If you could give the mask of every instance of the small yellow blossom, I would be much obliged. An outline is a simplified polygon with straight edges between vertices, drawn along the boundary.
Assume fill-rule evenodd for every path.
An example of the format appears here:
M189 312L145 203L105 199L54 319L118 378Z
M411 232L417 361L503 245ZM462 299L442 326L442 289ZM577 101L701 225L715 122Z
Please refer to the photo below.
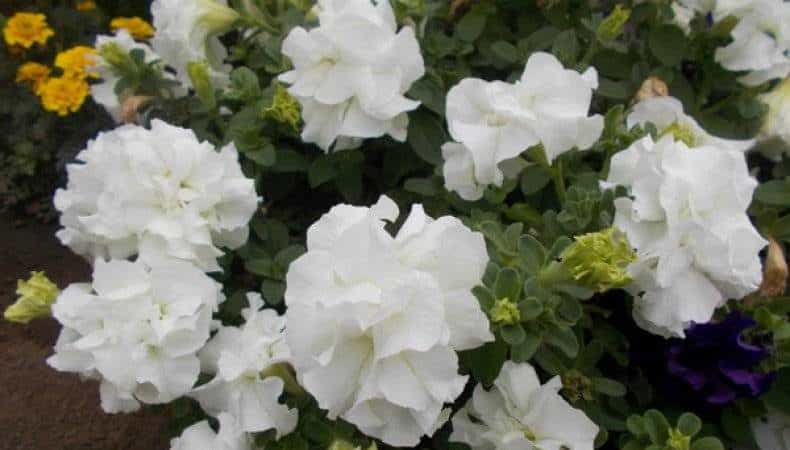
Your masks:
M148 22L138 17L116 17L110 23L110 27L113 32L117 31L119 29L125 29L136 39L141 40L148 39L154 36L155 30Z
M517 304L514 303L507 298L503 298L496 301L494 306L491 310L490 314L492 323L502 323L508 325L513 325L519 323L521 320L521 315Z
M95 2L92 0L82 0L84 1L79 1L76 6L76 9L81 12L87 12L96 10L97 6Z
M49 77L51 70L50 68L42 64L35 62L27 62L19 67L17 71L15 81L18 83L22 83L29 84L32 90L37 94L39 93L42 86Z
M275 88L275 92L271 106L268 107L263 110L263 118L269 118L283 124L288 125L294 130L298 130L301 116L300 106L296 100L281 84L277 84Z
M581 285L603 292L609 289L623 287L632 281L626 267L637 259L624 233L613 228L609 228L604 230L575 237L575 242L564 250L561 256L562 264L574 280Z
M87 82L81 78L73 78L72 77L57 77L48 79L41 87L39 94L44 109L48 111L55 112L62 117L79 110L89 94L90 88Z
M19 297L16 302L7 308L4 314L4 318L9 321L18 323L27 324L33 319L51 314L50 313L51 307L59 294L59 289L53 282L49 280L43 272L31 272L31 277L27 280L18 280L16 293Z
M19 12L15 14L7 20L6 24L3 30L3 34L6 44L10 46L19 46L28 49L34 44L44 45L50 37L54 36L54 30L48 26L45 14Z
M65 77L83 79L89 77L94 78L98 78L98 73L89 69L97 63L94 57L97 53L94 48L86 46L76 46L58 53L55 59L55 66L62 69Z

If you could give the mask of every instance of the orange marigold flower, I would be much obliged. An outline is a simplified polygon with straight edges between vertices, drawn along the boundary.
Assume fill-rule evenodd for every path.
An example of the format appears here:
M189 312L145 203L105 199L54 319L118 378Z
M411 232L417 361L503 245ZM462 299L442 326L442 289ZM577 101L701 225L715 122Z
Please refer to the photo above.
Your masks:
M96 3L92 0L85 0L78 2L76 6L76 9L81 12L87 12L95 10L97 7Z
M117 31L119 29L125 29L136 39L141 40L148 39L154 36L155 30L148 22L138 17L116 17L110 23L110 27L113 32Z
M94 48L86 46L76 46L57 54L55 61L55 66L63 70L65 76L75 78L84 78L89 77L94 78L98 78L98 73L89 69L97 63L94 57L96 51Z
M89 94L90 88L87 82L82 78L60 77L50 78L42 84L39 94L42 105L45 110L57 113L60 116L65 116L79 110Z
M7 45L12 46L19 46L28 49L34 44L44 45L50 37L54 36L54 31L48 26L45 14L18 12L8 19L3 30L4 39Z
M15 81L21 84L29 84L35 93L39 93L42 85L48 79L51 72L51 69L45 65L35 62L27 62L19 67L17 71Z

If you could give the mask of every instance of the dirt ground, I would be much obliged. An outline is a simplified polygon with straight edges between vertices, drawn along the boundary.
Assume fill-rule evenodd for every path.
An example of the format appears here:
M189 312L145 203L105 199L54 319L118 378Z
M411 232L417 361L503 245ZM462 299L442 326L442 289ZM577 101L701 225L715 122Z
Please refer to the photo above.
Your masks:
M46 365L45 359L50 356L60 328L56 321L50 318L37 320L28 326L12 325L0 319L0 450L157 450L170 448L165 433L167 418L147 410L134 414L118 415L106 415L99 406L98 387L95 382L83 382L75 375L57 372ZM45 270L48 276L62 288L72 282L88 281L90 272L88 265L59 244L54 235L55 225L29 224L17 227L8 216L0 215L0 311L4 310L15 298L16 279L27 277L31 270Z

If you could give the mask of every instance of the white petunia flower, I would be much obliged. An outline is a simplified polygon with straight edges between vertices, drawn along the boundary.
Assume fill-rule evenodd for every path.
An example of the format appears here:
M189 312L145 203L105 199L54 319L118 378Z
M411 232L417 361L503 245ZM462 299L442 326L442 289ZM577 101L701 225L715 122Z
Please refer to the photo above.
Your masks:
M626 233L629 241L637 251L638 259L629 269L634 279L632 290L636 297L633 315L638 324L650 332L664 336L684 336L684 330L691 322L704 323L709 321L714 311L729 298L741 298L757 289L762 277L759 252L767 243L756 231L746 213L757 181L750 177L743 153L714 146L690 147L668 134L655 143L649 135L612 157L608 185L622 185L630 190L630 198L616 198L615 226Z
M290 352L285 342L284 330L285 319L271 309L260 310L264 304L259 294L247 293L250 307L241 312L246 322L241 328L224 326L199 353L204 371L216 375L212 381L195 389L191 396L199 401L204 411L215 416L225 411L234 417L241 430L248 432L259 432L275 428L278 437L290 433L297 425L298 411L277 402L283 391L284 384L282 379L274 376L266 376L265 371L274 365L290 361Z
M777 138L781 140L781 144L774 146L770 146L771 151L769 152L766 147L760 149L764 154L775 161L780 161L784 153L790 155L790 78L786 78L770 92L759 97L761 100L768 107L768 111L765 117L763 125L760 131L760 139L766 139Z
M459 375L456 351L475 348L493 339L487 319L470 290L480 281L488 260L483 235L471 231L456 218L447 216L434 220L427 216L420 205L415 205L395 238L385 230L386 221L395 221L399 209L389 197L383 196L370 208L338 204L307 230L307 253L292 263L288 271L285 299L288 306L286 335L300 384L316 398L321 408L328 410L330 419L340 417L354 424L364 433L394 446L415 446L422 436L433 434L443 417L443 404L453 402L462 391L468 377Z
M49 365L60 371L75 372L101 381L100 393L104 410L108 412L130 411L138 408L140 403L167 403L189 392L198 378L200 366L196 353L209 339L211 316L223 298L220 286L192 264L176 261L151 269L139 262L96 260L92 284L72 284L63 291L52 308L53 315L63 326L54 355L47 360Z
M479 383L475 388L472 399L452 418L453 430L449 438L451 442L463 442L475 450L523 450L546 449L593 450L598 428L582 411L574 408L559 394L562 384L559 377L555 377L542 386L533 367L527 363L517 364L508 360L504 365L491 390L487 392Z
M730 140L719 138L709 134L699 125L695 119L684 112L682 103L674 97L651 97L638 102L627 117L627 126L631 128L637 125L643 126L649 122L655 125L660 135L670 134L690 147L707 146L716 146L727 150L746 151L754 145L755 140Z
M207 62L210 77L216 86L223 86L228 83L231 66L224 63L227 51L217 36L230 30L240 16L236 11L227 6L227 0L155 0L151 5L151 14L156 32L151 42L153 48L166 64L174 69L178 80L186 87L191 87L191 81L186 68L192 62Z
M738 17L738 24L731 30L732 43L716 50L715 59L725 68L732 71L744 71L749 73L739 78L740 83L750 86L756 86L773 79L786 77L790 72L790 4L782 0L765 0L753 1L730 0L718 2L714 10L714 17L717 21L729 16Z
M751 424L751 428L758 446L760 450L790 450L790 416L776 409L769 408L768 413L765 417L752 419Z
M101 134L76 156L81 163L68 165L69 180L67 188L56 191L54 202L61 215L62 228L57 234L62 243L87 258L125 258L138 253L146 263L156 264L165 259L174 258L191 261L208 271L220 270L215 258L223 254L217 247L239 248L246 241L248 233L247 224L257 206L254 181L245 177L241 171L235 147L231 143L217 152L209 142L199 142L192 131L154 120L151 129L128 125Z
M420 103L403 97L405 93L424 73L424 64L417 39L411 27L404 27L398 32L393 10L388 0L382 0L374 3L370 0L320 0L318 4L320 26L309 31L299 27L292 29L283 43L282 52L291 59L294 69L280 75L279 79L290 84L289 91L300 102L305 123L302 138L305 142L315 143L327 152L336 141L335 150L357 146L363 138L379 137L387 134L400 142L406 139L408 121L407 112L416 109Z
M482 197L486 185L501 186L506 177L501 164L518 156L530 147L542 144L549 163L572 148L587 149L597 141L603 131L603 118L599 115L587 116L593 91L597 86L597 73L592 67L583 74L564 68L554 55L538 52L530 56L521 79L514 84L497 81L490 82L473 78L466 78L449 90L447 98L447 117L449 132L455 142L443 146L444 168L447 189L458 192L465 200L476 200Z
M218 433L214 432L207 421L199 422L185 429L182 433L180 437L172 439L170 445L170 450L253 450L251 438L241 430L235 422L232 416L223 413L219 415L220 428Z

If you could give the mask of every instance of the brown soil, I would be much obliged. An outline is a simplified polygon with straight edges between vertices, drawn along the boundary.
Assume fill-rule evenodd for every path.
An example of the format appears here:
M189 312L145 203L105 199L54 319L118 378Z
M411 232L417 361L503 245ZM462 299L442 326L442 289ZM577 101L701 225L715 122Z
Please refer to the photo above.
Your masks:
M107 415L99 407L98 387L95 382L81 381L76 375L57 372L46 365L45 359L50 356L60 328L55 320L49 318L36 321L27 326L16 325L0 320L0 450L156 450L170 448L165 433L168 418L147 409L134 414ZM29 224L23 227L15 226L9 217L0 215L0 311L4 310L15 298L16 279L27 277L31 270L45 270L48 276L62 288L69 283L89 280L90 270L87 264L60 245L54 236L55 225Z

